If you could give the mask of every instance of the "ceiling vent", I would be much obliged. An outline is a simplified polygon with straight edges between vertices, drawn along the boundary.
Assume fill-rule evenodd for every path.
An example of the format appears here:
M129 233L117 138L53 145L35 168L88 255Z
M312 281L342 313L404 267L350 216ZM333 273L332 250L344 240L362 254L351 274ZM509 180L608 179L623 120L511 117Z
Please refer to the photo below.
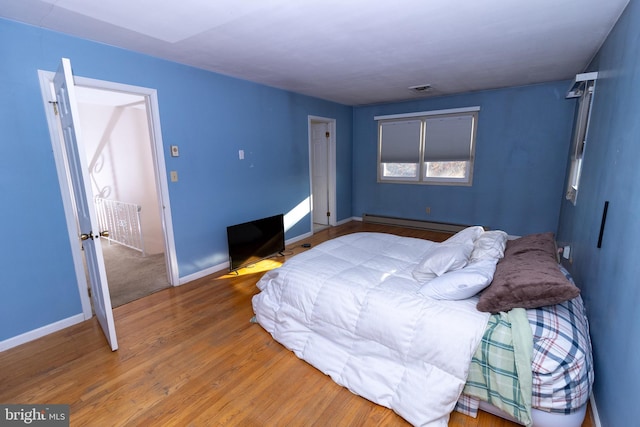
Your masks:
M411 86L407 89L414 91L414 92L423 93L428 92L432 90L432 86L429 84L423 84L419 85Z

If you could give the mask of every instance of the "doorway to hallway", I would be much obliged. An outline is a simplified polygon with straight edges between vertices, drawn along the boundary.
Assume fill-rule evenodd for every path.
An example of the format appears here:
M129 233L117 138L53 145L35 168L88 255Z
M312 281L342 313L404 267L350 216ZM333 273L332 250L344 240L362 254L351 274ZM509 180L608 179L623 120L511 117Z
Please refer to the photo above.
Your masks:
M108 230L108 235L101 237L105 265L112 306L116 307L170 286L165 258L164 241L159 194L155 176L152 143L149 130L149 117L145 97L134 93L124 93L97 88L80 86L76 88L82 138L93 191L98 219L101 230Z

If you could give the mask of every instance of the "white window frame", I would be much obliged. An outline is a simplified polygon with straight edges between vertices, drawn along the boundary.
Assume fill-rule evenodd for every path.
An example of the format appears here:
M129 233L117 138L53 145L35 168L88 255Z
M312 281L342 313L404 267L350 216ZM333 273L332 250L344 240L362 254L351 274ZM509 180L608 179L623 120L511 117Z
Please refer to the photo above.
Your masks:
M578 105L578 109L571 151L571 162L567 184L566 199L572 202L576 206L578 192L582 169L584 155L588 139L588 134L595 89L596 79L584 81L584 88L579 96Z
M404 183L430 185L446 185L471 186L473 181L473 175L478 117L479 106L470 107L392 115L378 116L373 118L378 121L378 140L377 179L379 183ZM471 117L471 132L469 144L469 156L466 162L465 177L427 177L427 163L425 159L425 151L429 146L429 141L426 140L428 121L439 118L453 118L456 117ZM415 156L418 160L417 167L417 176L409 177L385 176L384 168L387 163L383 162L383 135L382 130L385 125L392 125L406 123L420 122L419 140L415 140L419 148Z

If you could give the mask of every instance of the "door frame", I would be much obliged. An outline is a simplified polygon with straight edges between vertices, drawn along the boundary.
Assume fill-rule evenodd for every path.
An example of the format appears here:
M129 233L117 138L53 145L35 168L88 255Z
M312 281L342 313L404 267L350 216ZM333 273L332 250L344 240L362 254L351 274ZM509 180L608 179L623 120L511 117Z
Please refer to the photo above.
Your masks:
M310 115L308 117L308 138L309 160L310 203L310 221L311 233L314 234L314 229L313 212L314 208L313 179L313 157L312 134L311 127L313 122L327 123L329 129L330 135L328 147L328 173L327 177L328 197L328 207L331 214L329 218L329 226L336 226L337 222L336 214L337 209L336 194L336 119Z
M170 205L163 144L161 131L157 91L154 89L82 77L74 76L76 86L86 87L96 89L136 94L144 97L147 111L156 184L159 202L161 206L161 221L164 234L165 256L167 260L167 276L171 286L179 285L178 269ZM58 120L50 104L54 102L55 96L50 89L55 72L38 70L39 77L59 183L72 252L74 267L77 279L83 313L85 320L93 316L82 256L81 246L77 242L77 225L75 215L75 207L73 202Z

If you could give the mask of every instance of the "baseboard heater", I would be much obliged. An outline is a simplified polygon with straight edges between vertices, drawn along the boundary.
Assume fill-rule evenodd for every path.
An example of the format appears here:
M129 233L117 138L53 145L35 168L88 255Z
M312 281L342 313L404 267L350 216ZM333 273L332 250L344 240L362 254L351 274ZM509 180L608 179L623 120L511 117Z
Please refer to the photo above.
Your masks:
M455 233L469 226L467 225L419 220L408 219L368 214L363 214L362 218L363 222L399 226L413 228L423 229L432 231L454 233Z

